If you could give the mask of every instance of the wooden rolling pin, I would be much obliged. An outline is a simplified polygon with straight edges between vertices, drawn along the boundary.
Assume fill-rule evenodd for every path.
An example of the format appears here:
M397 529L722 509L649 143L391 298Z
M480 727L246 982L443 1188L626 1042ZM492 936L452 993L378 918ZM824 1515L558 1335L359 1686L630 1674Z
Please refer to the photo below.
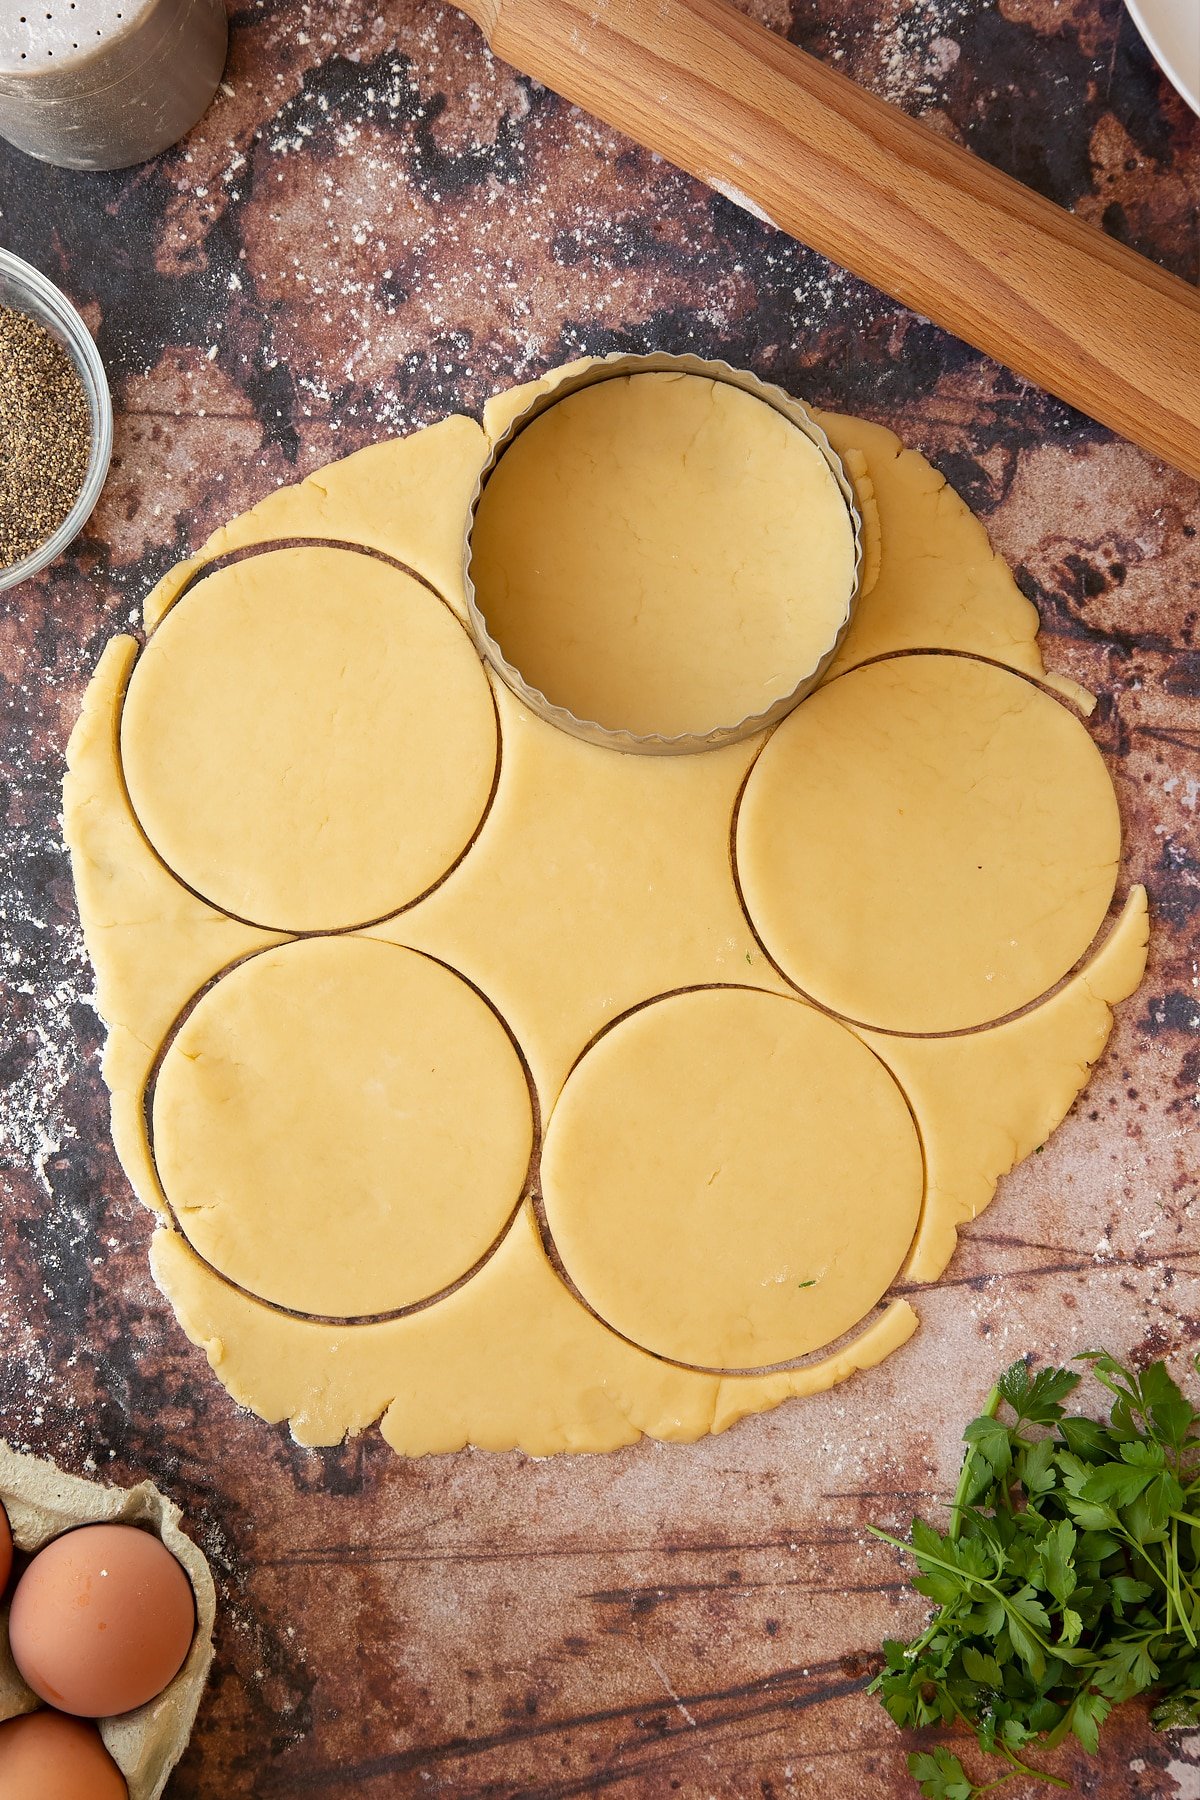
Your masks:
M459 0L500 56L733 199L1128 438L1200 479L1200 292L865 91L719 0Z

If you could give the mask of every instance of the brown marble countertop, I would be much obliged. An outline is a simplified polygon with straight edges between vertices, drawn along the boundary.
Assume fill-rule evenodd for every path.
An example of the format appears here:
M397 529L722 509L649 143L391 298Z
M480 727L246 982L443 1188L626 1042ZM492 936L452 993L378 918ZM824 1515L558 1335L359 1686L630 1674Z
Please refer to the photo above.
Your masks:
M173 1800L246 1796L659 1797L906 1796L905 1743L862 1688L883 1635L911 1630L923 1613L892 1553L863 1539L866 1520L899 1525L948 1496L959 1462L958 1434L1002 1363L1027 1350L1052 1360L1099 1341L1136 1356L1191 1349L1200 1325L1200 647L1200 497L1197 488L490 59L472 25L439 0L238 0L226 86L187 144L147 168L91 177L0 154L0 240L60 281L95 329L115 390L117 447L110 484L82 543L44 576L0 597L3 1187L0 1215L0 1436L120 1480L148 1473L180 1501L213 1563L221 1598L217 1671ZM1146 881L1155 907L1151 967L1085 1096L1046 1149L1007 1181L936 1289L920 1295L921 1332L877 1373L688 1448L644 1444L608 1457L543 1461L473 1453L405 1463L375 1435L313 1453L236 1409L184 1337L147 1273L148 1218L133 1200L109 1144L95 1017L57 816L65 742L98 651L169 564L264 491L390 431L405 431L578 352L654 346L726 356L817 402L887 422L932 458L977 509L1042 613L1047 661L1101 694L1094 727L1119 785L1127 839L1123 883ZM1200 125L1158 75L1117 0L753 0L764 22L1194 282L1199 274ZM1063 1751L1053 1765L1103 1800L1200 1795L1200 1740L1155 1738L1136 1706L1115 1717L1097 1762Z

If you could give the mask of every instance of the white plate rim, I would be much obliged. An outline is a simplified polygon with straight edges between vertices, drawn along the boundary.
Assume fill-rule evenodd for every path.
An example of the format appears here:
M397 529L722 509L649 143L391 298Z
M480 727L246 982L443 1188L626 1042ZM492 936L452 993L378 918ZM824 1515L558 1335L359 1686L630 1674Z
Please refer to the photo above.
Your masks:
M1125 0L1126 7L1137 29L1167 78L1195 113L1200 116L1200 85L1194 85L1193 81L1167 53L1156 20L1164 0ZM1194 0L1173 0L1187 8ZM1200 9L1195 22L1200 35Z

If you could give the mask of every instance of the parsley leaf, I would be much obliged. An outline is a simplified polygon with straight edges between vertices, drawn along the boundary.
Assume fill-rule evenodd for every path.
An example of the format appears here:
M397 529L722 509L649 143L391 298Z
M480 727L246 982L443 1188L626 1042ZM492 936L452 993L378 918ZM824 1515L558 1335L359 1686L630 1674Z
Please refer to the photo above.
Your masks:
M960 1760L942 1746L930 1753L915 1753L908 1758L909 1772L918 1783L926 1800L973 1800L977 1790L965 1773Z
M998 1478L1004 1475L1012 1462L1012 1446L1008 1429L996 1420L985 1416L976 1419L967 1426L963 1435L966 1442L974 1447L988 1465L994 1477Z
M1174 1694L1155 1707L1151 1714L1151 1722L1157 1730L1176 1729L1187 1729L1194 1730L1200 1727L1200 1689L1190 1689Z
M1085 1750L1094 1755L1098 1749L1099 1729L1111 1710L1111 1702L1098 1693L1089 1690L1080 1693L1077 1697L1071 1712L1071 1730Z
M1063 1416L1063 1402L1079 1384L1081 1378L1077 1373L1063 1369L1044 1369L1031 1379L1026 1362L1018 1361L1011 1366L1001 1378L999 1385L1001 1397L1011 1406L1019 1422L1049 1424Z
M1046 1587L1050 1594L1065 1607L1077 1584L1077 1576L1072 1562L1078 1535L1069 1519L1064 1519L1047 1531L1041 1545L1039 1559Z

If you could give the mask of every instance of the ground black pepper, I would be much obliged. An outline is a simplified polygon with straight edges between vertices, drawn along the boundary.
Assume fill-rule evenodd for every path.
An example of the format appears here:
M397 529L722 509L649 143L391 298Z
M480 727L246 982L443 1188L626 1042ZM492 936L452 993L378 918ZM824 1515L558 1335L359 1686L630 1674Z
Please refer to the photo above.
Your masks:
M36 320L16 310L0 306L0 569L13 566L45 544L73 507L85 480L91 444L90 412L86 392L70 356L54 336Z

